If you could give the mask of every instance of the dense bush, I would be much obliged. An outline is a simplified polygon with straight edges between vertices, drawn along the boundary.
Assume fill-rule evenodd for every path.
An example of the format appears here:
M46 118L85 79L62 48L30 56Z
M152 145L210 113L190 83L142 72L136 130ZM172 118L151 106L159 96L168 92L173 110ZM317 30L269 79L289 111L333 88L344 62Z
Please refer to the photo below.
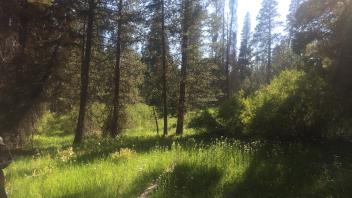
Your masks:
M217 130L221 128L221 126L216 119L216 112L213 110L208 109L200 112L192 118L189 122L188 127L198 129L205 129L208 131L213 131Z
M240 118L244 107L243 104L244 99L243 92L238 93L240 94L234 96L229 100L228 100L221 105L218 111L218 121L224 129L230 132L239 134L243 129L243 125L242 122Z
M248 135L252 137L262 137L270 139L274 139L278 138L283 139L292 139L296 138L303 139L312 139L326 137L328 130L335 118L334 98L328 85L323 78L316 74L293 70L288 70L283 72L271 81L271 83L261 88L253 94L245 98L242 92L223 104L219 109L215 118L210 119L210 116L204 113L200 116L196 118L198 125L202 126L210 130L212 125L220 125L226 132L231 133Z
M244 126L244 133L249 133L263 137L274 138L278 137L283 138L320 138L326 134L329 123L333 118L334 113L333 102L333 97L326 82L316 74L312 73L306 73L298 71L284 71L278 76L268 85L260 89L253 95L243 101L244 108L241 114L240 118Z

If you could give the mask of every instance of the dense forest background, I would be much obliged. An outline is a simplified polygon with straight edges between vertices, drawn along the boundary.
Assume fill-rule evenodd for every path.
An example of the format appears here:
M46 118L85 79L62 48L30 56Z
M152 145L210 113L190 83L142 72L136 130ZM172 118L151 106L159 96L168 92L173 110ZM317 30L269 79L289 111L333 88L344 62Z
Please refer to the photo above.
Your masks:
M172 133L182 134L186 124L201 131L220 133L230 136L271 139L316 140L330 138L350 139L352 134L352 2L348 0L292 0L286 23L278 21L277 0L264 0L258 16L246 15L242 31L237 28L237 0L222 1L218 0L89 0L85 1L67 0L44 1L34 0L20 0L16 1L0 0L0 133L20 145L37 131L36 126L48 112L53 113L53 120L61 120L71 133L75 131L74 143L79 144L86 135L99 135L116 137L131 125L128 110L133 104L143 103L151 107L159 133L165 135ZM172 117L178 117L175 126L169 126L167 120ZM256 17L257 23L253 32L250 17ZM184 121L189 112L194 116L189 122ZM284 32L277 32L278 27L285 28Z

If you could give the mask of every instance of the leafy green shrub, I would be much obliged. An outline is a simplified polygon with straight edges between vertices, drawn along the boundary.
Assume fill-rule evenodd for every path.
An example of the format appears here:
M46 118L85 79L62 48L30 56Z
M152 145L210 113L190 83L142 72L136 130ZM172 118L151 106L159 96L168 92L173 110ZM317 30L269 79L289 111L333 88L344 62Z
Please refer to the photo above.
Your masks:
M240 117L241 121L244 126L244 132L247 133L269 138L321 138L324 134L333 116L333 111L332 96L327 83L319 76L313 73L307 73L292 70L294 71L284 71L278 76L268 85L260 89L253 95L243 101L244 108Z
M219 121L224 128L225 129L229 132L234 132L238 133L242 131L243 129L243 125L240 119L240 116L243 109L244 94L245 93L241 92L239 94L235 96L223 103L219 109L218 114Z
M224 130L228 133L235 133L238 135L242 134L257 137L261 137L271 139L279 138L280 139L313 139L331 136L329 129L332 125L332 121L336 120L335 112L334 97L330 88L326 81L317 74L293 70L285 70L268 84L257 91L253 94L247 97L241 92L240 93L224 103L216 114L205 111L193 120L192 127L201 128L205 128L209 130L213 130L215 126Z
M226 101L221 105L219 109L210 109L204 110L192 117L192 118L189 124L189 128L201 129L205 129L211 132L222 130L229 133L240 133L243 128L240 118L241 113L243 109L243 105L244 95L242 91L239 94Z
M220 128L220 126L216 119L216 115L214 110L207 109L202 111L197 115L192 118L189 122L188 127L198 129L205 129L208 131L214 131Z

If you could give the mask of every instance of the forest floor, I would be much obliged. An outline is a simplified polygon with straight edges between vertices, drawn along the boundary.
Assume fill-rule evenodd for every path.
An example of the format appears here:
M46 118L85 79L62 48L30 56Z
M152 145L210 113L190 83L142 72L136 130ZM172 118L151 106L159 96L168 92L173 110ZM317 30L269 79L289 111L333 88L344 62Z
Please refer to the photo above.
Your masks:
M44 135L38 135L34 137L34 148L28 148L26 153L16 157L15 161L5 171L7 182L7 191L10 197L20 198L81 197L197 197L346 197L352 196L352 146L348 143L317 143L313 144L283 143L265 143L258 141L246 142L202 134L196 134L189 132L182 137L171 136L164 138L158 136L151 132L143 132L140 130L126 134L116 140L90 138L79 148L71 148L72 135L58 134L50 136Z

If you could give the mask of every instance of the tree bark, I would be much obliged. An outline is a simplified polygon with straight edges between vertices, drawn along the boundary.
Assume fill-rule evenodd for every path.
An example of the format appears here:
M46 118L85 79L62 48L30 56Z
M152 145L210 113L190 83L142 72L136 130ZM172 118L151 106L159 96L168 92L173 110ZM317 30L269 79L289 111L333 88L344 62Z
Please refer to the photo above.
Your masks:
M187 76L188 54L188 35L189 33L188 28L189 18L190 0L184 0L183 3L184 14L183 18L182 27L182 41L181 45L182 55L181 72L180 91L178 110L178 117L177 122L176 133L177 135L181 135L183 134L184 122L185 106L186 82Z
M168 120L167 115L168 117L167 100L167 78L166 80L167 72L166 53L165 33L165 17L164 4L164 0L161 0L161 8L162 12L161 14L162 19L161 23L162 29L162 58L163 76L163 80L162 78L163 84L162 96L163 98L163 115L164 123L163 134L164 136L168 135Z
M157 135L159 135L159 129L158 118L154 105L153 108L153 114L155 122L156 127Z
M121 48L121 37L122 29L121 31L122 25L122 13L123 1L119 0L118 11L118 21L117 30L116 51L116 56L115 69L114 73L115 73L114 81L114 85L113 106L113 114L112 118L111 131L110 133L111 137L115 138L118 134L120 129L119 125L119 121L120 101L120 73L121 53L122 49Z
M91 49L93 33L93 24L94 16L95 4L94 0L89 0L88 21L86 41L85 46L86 46L85 50L84 61L82 62L81 69L81 85L80 102L80 106L78 119L74 141L74 144L80 144L82 140L83 134L84 123L86 111L88 92L89 74L89 70L91 59Z

